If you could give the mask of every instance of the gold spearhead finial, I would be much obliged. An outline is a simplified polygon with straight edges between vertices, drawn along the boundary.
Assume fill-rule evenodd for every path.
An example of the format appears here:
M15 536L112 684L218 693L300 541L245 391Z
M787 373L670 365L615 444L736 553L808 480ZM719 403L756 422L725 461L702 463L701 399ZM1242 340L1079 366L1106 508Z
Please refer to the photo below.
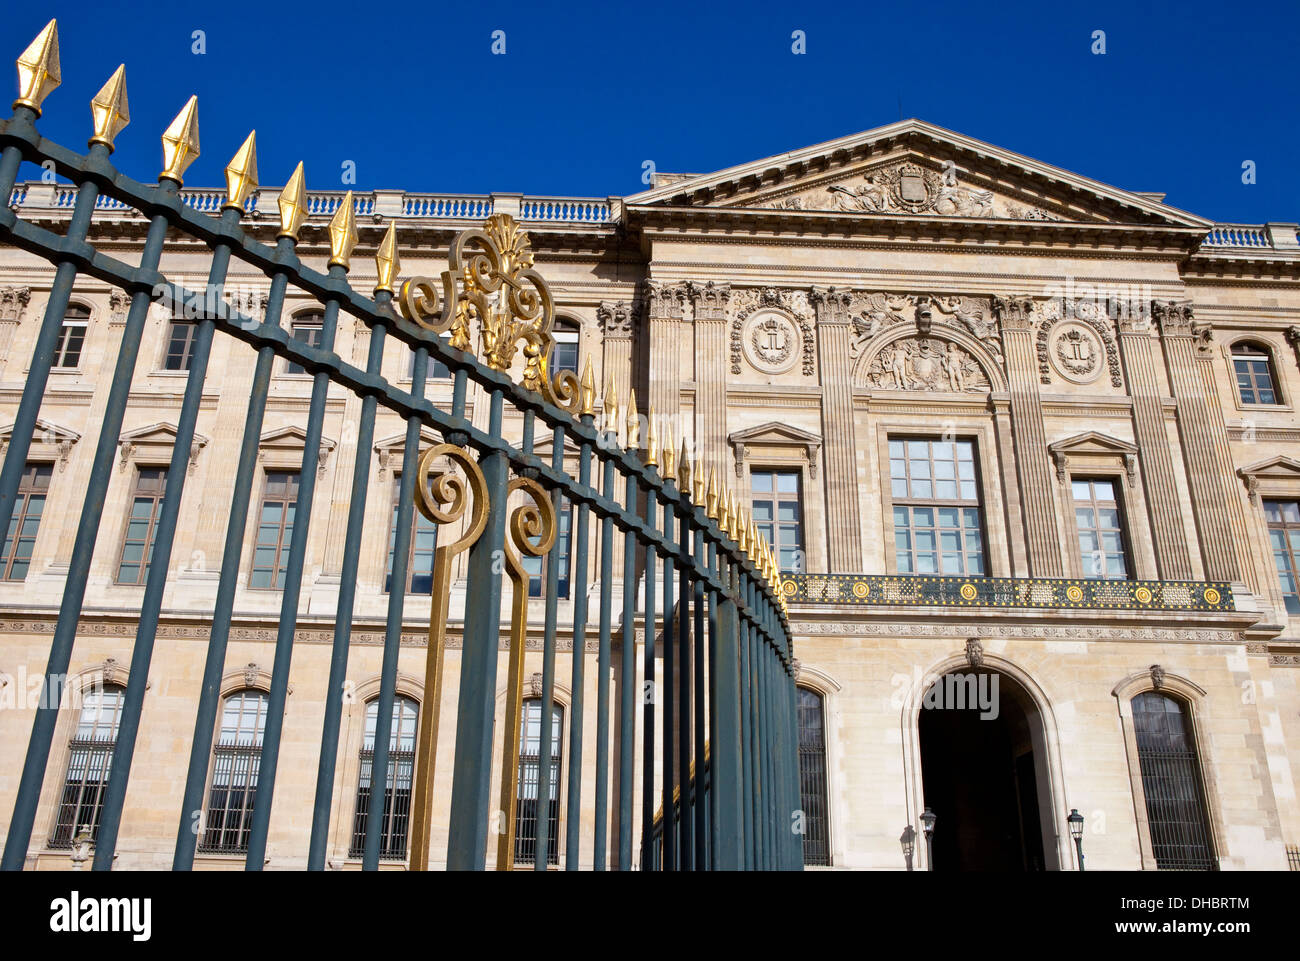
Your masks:
M635 450L639 448L639 420L637 412L635 389L633 387L630 392L626 422L626 449Z
M740 513L739 502L735 495L734 491L728 491L729 515L729 532L732 540L739 543L740 529Z
M676 479L676 458L673 440L673 432L670 424L666 431L666 438L663 445L662 461L663 465L663 477L666 479Z
M730 537L731 529L730 521L731 519L731 504L729 492L721 494L719 501L718 514L718 523L722 532Z
M331 254L329 266L340 265L345 270L350 269L350 256L358 240L355 216L355 201L353 192L349 189L330 220L329 229Z
M649 410L648 418L647 439L646 445L647 451L645 462L646 466L657 466L657 456L658 442L655 412L652 404Z
M400 268L400 259L396 242L395 221L390 221L388 227L376 253L377 277L375 292L386 291L392 294Z
M581 397L580 416L594 416L595 410L595 399L596 395L594 373L590 356L588 356L580 382Z
M719 518L718 489L716 467L711 465L705 497L706 511L707 518L717 521Z
M225 175L227 187L227 199L222 208L233 208L242 211L249 195L259 187L256 152L255 131L252 131L246 139L225 169Z
M305 179L303 163L299 162L278 198L281 227L278 236L286 236L296 240L299 231L308 214L306 202Z
M611 372L607 385L603 405L606 432L612 431L617 432L618 423L617 418L617 400L616 379Z
M688 498L692 496L692 489L691 485L692 471L689 459L689 454L685 436L682 437L677 474L679 487Z
M741 553L750 554L749 528L747 512L743 512L739 522L738 543Z
M164 168L159 177L182 182L184 172L200 154L197 109L197 96L192 95L162 136Z
M129 122L129 113L124 64L119 66L104 86L91 101L93 131L90 143L101 143L113 150L115 137Z
M40 117L42 102L61 82L57 28L56 20L52 19L17 60L19 98L13 104L14 108L27 105Z

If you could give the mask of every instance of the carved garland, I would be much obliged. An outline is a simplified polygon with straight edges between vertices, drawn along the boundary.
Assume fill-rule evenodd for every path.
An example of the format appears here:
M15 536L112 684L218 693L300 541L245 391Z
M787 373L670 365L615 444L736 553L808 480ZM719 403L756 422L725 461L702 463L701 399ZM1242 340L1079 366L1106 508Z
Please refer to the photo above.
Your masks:
M792 295L799 292L767 287L760 290L745 292L756 294L755 302L737 312L731 323L730 334L730 349L731 371L734 375L742 373L743 346L742 333L746 319L757 310L774 309L784 312L798 327L802 333L802 375L811 377L815 374L813 326L804 314L796 309L797 305L792 302Z
M1052 384L1049 354L1049 338L1052 328L1063 320L1073 320L1085 323L1095 331L1102 340L1106 354L1107 364L1111 385L1115 387L1122 387L1121 371L1115 339L1105 323L1095 318L1079 315L1073 315L1066 317L1058 317L1044 320L1039 328L1036 340L1036 350L1041 384Z

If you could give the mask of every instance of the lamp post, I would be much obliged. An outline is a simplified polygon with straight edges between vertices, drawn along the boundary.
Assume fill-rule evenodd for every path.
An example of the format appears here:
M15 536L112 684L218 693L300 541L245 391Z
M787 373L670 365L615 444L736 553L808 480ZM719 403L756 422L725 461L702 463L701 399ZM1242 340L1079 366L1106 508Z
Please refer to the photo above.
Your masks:
M926 843L927 859L927 870L932 871L934 870L932 847L932 840L937 818L928 805L925 808L921 818Z
M1072 808L1067 818L1069 824L1070 832L1076 847L1080 872L1084 872L1084 856L1082 852L1082 838L1084 826L1084 818L1077 810Z
M913 826L910 824L905 827L900 837L900 842L905 859L906 869L909 872L913 870L913 857L915 846L915 838L916 832Z

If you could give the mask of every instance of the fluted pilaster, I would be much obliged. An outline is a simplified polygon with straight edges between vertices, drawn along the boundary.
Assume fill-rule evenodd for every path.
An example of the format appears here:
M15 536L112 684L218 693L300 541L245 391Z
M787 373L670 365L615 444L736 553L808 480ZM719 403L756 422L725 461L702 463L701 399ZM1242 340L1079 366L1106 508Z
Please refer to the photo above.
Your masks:
M860 570L863 564L859 504L859 475L853 410L850 303L850 291L833 288L812 288L810 299L815 307L820 377L822 386L822 427L825 462L825 494L828 522L828 566L831 573L850 573Z

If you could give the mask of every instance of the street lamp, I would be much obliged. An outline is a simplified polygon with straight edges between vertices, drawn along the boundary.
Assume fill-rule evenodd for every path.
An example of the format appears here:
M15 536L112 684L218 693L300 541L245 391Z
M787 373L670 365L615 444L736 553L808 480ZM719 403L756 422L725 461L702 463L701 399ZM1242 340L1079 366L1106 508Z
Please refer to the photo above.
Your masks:
M905 859L906 869L909 872L913 870L913 857L915 846L915 838L916 832L913 826L910 824L905 827L900 837L900 842Z
M1084 826L1084 818L1077 810L1072 808L1067 818L1071 835L1076 847L1080 872L1084 871L1084 856L1082 852L1082 838Z
M927 804L921 817L926 844L927 856L927 870L932 871L934 867L932 851L932 839L937 818Z

